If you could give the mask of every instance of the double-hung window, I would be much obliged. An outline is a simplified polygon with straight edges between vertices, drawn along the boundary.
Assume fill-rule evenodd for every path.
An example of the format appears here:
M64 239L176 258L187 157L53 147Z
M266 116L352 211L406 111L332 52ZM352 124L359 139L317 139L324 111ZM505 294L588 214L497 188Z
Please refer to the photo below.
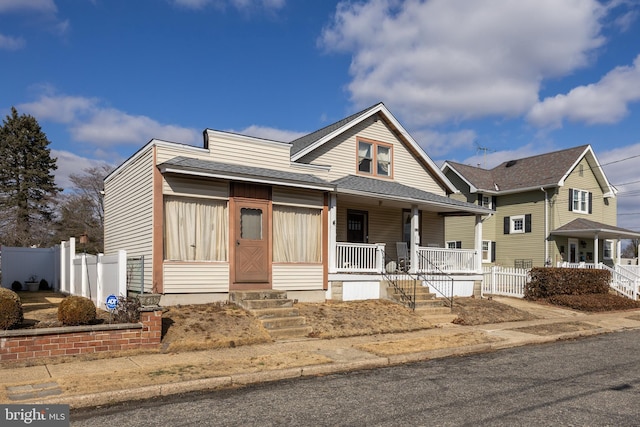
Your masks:
M591 213L592 195L590 192L578 189L569 189L569 210L574 212L590 214Z
M392 177L392 157L393 151L391 145L369 140L358 139L358 163L357 170L359 174L364 174L382 177Z
M610 240L606 240L604 241L603 250L603 258L609 260L613 259L613 247L614 241Z
M492 260L491 247L491 241L487 240L483 240L482 243L482 261L485 262L491 262Z

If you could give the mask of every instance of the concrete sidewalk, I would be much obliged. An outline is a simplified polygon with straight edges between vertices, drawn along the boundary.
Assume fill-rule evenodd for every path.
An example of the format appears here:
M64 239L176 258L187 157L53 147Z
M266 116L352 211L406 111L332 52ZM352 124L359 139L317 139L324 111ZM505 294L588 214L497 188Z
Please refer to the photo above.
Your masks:
M535 314L537 320L473 326L442 324L436 328L414 332L341 338L327 340L311 338L240 347L181 353L157 353L88 361L82 361L18 368L0 365L0 403L63 403L75 408L97 406L187 392L233 387L256 383L382 367L457 355L463 355L631 329L640 329L640 310L592 314L545 306L511 298L493 298L498 301ZM185 370L196 376L202 371L201 378L164 382L157 378L162 372ZM144 386L124 387L120 383L104 380L119 377L123 379L137 375L141 378L151 378L152 373L155 379ZM269 365L270 358L277 358L283 355L292 355L293 363ZM75 387L70 384L79 379L95 387ZM237 361L248 361L251 366L243 366ZM224 364L235 361L229 368Z

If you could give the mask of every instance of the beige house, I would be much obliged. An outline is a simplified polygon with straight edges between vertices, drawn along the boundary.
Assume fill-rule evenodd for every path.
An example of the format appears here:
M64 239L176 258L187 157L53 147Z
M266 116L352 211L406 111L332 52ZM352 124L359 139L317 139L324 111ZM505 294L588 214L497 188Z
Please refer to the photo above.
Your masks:
M584 145L568 149L506 162L490 170L448 161L443 164L442 171L460 192L452 197L492 209L494 214L484 220L482 243L482 262L486 265L529 268L533 266L579 264L597 264L601 262L612 266L620 254L620 239L639 238L640 233L617 227L616 189L609 183L591 147ZM475 245L474 236L469 233L470 220L460 217L447 217L445 239L447 247L471 248Z
M144 290L163 293L163 304L213 301L227 298L231 290L274 289L287 291L288 297L309 301L385 298L384 285L400 273L409 274L426 287L434 276L445 275L455 283L455 294L470 294L481 278L480 254L483 217L491 213L490 209L448 197L456 189L381 102L331 125L289 143L277 142L238 134L206 129L202 148L153 139L109 175L104 182L105 234L105 254L124 249L129 256L144 257ZM449 215L471 215L468 233L476 240L465 249L445 249L445 219ZM406 256L396 250L407 248Z

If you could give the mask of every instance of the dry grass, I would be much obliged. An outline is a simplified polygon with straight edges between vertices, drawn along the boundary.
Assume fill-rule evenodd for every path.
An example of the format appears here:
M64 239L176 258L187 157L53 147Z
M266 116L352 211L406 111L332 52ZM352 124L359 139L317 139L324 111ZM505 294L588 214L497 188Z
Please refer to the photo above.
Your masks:
M464 325L476 325L517 321L535 320L537 317L527 312L493 300L484 298L456 298L454 302L453 312L458 316L453 323Z

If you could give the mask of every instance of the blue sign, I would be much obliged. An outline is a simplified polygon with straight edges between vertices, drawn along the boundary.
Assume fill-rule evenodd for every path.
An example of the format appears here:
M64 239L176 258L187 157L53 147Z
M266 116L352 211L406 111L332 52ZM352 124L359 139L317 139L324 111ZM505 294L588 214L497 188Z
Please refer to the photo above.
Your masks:
M106 298L106 305L107 309L112 310L113 310L117 307L118 303L118 300L116 296L112 294Z

